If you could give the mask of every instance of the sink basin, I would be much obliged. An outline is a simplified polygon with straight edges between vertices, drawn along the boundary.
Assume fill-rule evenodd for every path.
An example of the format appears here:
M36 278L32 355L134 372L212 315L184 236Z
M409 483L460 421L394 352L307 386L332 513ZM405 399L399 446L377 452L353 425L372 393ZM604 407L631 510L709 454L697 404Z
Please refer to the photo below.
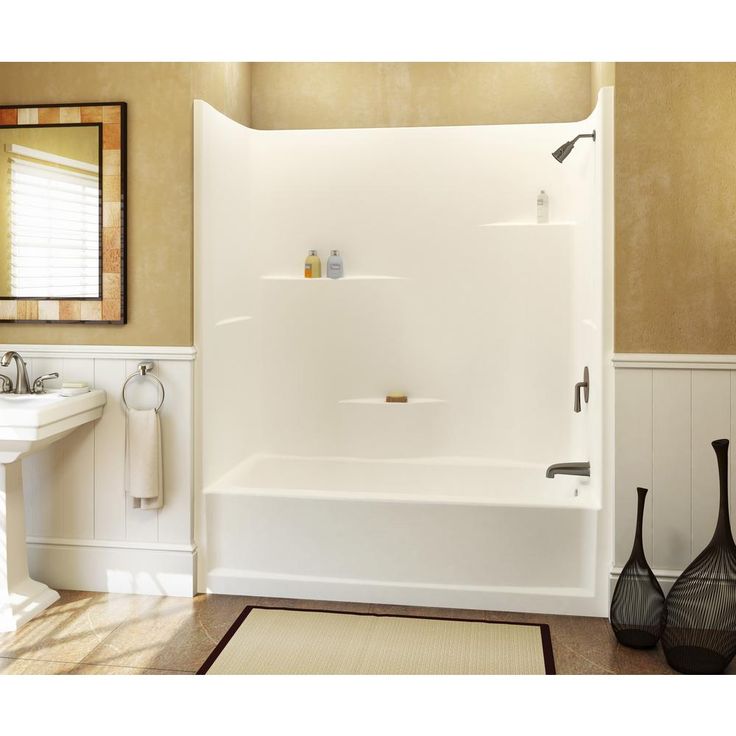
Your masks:
M84 394L66 397L57 392L41 394L0 394L0 632L14 630L41 612L59 598L58 593L42 583L30 578L28 568L24 516L21 458L62 438L78 427L101 417L106 398L105 391L93 390Z
M42 394L0 394L0 463L12 462L31 452L42 448L64 436L78 426L100 417L106 400L106 393L101 390L93 390L84 394L66 397L57 392L50 392Z
M4 406L5 402L9 402L10 405L16 405L24 403L28 406L32 406L42 404L48 401L52 401L59 398L63 398L59 392L47 392L42 394L26 394L4 393L0 393L0 407Z

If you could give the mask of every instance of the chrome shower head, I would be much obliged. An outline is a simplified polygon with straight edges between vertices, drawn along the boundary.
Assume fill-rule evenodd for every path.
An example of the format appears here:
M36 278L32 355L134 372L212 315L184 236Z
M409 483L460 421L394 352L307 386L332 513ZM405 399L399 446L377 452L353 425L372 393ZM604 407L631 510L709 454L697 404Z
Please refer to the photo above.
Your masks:
M568 141L561 146L552 153L552 155L558 162L562 163L569 154L574 148L574 144L572 141Z
M596 139L596 132L595 130L590 134L580 134L570 141L566 142L553 152L552 155L558 162L562 163L572 151L578 139L583 138L592 138L594 142Z

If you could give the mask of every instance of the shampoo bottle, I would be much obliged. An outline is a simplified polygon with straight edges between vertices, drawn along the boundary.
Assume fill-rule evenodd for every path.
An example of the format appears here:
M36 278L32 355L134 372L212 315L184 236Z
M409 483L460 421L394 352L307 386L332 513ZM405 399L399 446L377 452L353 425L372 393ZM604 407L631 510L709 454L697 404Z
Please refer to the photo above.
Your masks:
M334 279L338 279L344 277L343 260L338 250L332 250L327 262L327 277Z
M304 278L321 278L321 261L316 250L310 250L305 262L304 271Z
M541 190L537 196L537 223L549 223L549 200L548 196L544 190Z

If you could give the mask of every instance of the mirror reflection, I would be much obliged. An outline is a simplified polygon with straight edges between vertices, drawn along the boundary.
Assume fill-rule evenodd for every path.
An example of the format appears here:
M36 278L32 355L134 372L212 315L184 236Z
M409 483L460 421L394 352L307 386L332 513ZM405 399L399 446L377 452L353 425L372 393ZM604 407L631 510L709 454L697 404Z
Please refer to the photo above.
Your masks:
M101 298L100 177L100 126L95 124L0 128L0 298L86 298L97 299Z

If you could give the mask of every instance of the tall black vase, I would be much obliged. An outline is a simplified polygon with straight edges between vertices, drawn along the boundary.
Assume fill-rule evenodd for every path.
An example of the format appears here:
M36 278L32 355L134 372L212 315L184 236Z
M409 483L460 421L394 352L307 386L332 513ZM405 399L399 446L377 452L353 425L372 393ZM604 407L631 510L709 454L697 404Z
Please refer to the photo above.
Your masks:
M685 570L674 584L667 597L668 619L662 638L662 644L668 663L675 669L686 674L717 674L724 670L736 653L736 550L730 524L728 501L728 439L722 439L711 442L717 457L720 487L720 506L715 532L709 544Z
M630 557L620 574L613 593L610 611L610 622L617 639L621 644L635 648L650 648L656 645L665 626L666 612L665 596L655 576L647 562L643 548L642 531L643 516L647 489L639 487L637 491L638 495L637 518L634 542Z

